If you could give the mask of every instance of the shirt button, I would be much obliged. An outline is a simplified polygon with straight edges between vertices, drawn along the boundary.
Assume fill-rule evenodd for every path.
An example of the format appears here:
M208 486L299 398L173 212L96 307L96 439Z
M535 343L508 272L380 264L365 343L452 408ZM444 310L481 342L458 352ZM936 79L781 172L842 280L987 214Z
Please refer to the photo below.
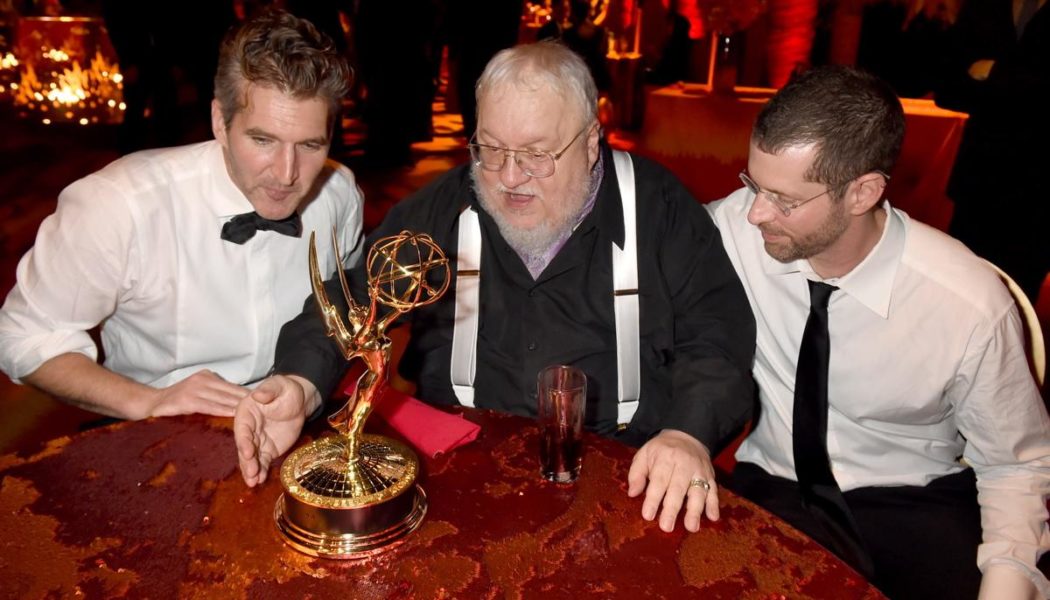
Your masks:
M535 290L531 290L528 292L528 296L531 298L536 296L536 292Z
M527 348L529 351L533 351L535 350L537 345L536 344L535 342L530 342L527 347Z

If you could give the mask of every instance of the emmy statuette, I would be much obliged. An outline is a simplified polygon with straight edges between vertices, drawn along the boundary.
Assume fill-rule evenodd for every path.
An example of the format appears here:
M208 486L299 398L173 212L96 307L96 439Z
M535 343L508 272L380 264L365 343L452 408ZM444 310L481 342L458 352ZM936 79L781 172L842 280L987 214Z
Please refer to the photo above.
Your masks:
M299 551L318 557L351 559L362 558L390 548L420 526L428 506L423 488L416 483L419 463L414 451L399 441L363 432L364 425L388 378L392 341L384 334L389 324L409 310L435 302L446 292L450 278L449 264L443 252L428 235L405 231L376 241L367 256L369 306L355 304L342 268L336 267L348 309L346 324L326 293L318 265L314 234L311 233L309 258L312 288L329 336L334 339L347 361L360 357L367 366L348 402L327 420L338 433L315 440L291 453L282 465L280 476L285 491L276 503L275 523L285 542ZM379 304L390 310L384 315L379 315ZM333 245L338 256L338 244L333 231Z

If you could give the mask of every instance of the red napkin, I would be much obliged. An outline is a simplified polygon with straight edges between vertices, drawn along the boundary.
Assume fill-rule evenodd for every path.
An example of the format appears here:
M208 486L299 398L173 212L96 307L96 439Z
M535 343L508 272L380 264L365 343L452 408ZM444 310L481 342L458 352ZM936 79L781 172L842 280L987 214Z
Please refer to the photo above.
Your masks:
M434 457L474 440L479 434L480 426L465 419L460 415L450 414L426 404L389 386L385 386L372 411L378 414L395 430L399 433L412 445L423 454Z

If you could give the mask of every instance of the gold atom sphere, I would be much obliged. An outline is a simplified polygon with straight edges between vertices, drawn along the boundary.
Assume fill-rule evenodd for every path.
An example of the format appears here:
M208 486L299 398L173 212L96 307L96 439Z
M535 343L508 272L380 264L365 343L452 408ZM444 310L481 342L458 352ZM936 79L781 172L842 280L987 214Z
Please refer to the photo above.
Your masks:
M367 269L370 285L370 295L380 303L391 308L405 312L432 303L441 297L449 287L450 271L446 255L428 234L403 231L399 234L380 239L372 246L367 259ZM436 277L427 278L431 272L435 272ZM436 278L440 283L432 283Z

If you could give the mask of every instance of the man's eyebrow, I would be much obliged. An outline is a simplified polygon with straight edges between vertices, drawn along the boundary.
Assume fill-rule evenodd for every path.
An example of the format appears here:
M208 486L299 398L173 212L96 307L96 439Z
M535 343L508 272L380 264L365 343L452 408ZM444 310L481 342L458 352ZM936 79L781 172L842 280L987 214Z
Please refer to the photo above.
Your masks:
M244 134L251 136L260 136L264 137L275 138L276 136L262 129L255 127L246 130Z
M322 145L328 143L329 139L327 136L318 136L320 137L315 137L302 140L297 143L306 144L312 143Z
M541 138L535 138L524 146L516 149L536 150L535 146L547 143ZM503 142L492 136L493 143L478 142L483 145L488 145L496 147L504 147L510 149L509 147L504 145ZM479 130L478 133L490 138L490 134L484 130Z
M278 139L277 136L262 129L257 127L253 127L245 130L245 135L252 136L258 136L273 139ZM320 136L298 141L297 143L302 144L313 143L322 145L328 142L328 136Z

